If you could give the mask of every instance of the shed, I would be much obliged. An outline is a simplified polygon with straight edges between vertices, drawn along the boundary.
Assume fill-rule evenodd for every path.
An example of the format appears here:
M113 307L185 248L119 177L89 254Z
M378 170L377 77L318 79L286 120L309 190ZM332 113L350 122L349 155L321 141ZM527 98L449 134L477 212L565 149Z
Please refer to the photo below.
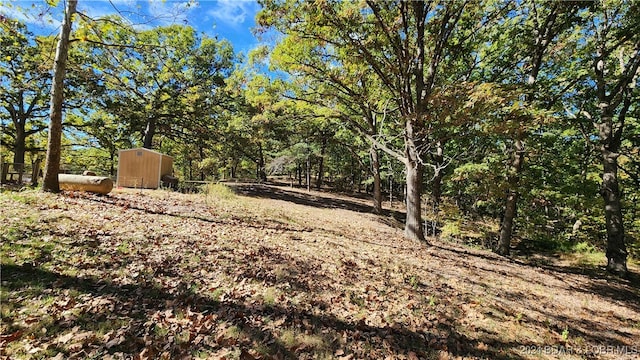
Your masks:
M119 156L117 176L117 186L124 187L156 189L161 185L161 177L165 175L172 175L173 167L173 158L164 154L145 148L135 148L131 149L119 150Z

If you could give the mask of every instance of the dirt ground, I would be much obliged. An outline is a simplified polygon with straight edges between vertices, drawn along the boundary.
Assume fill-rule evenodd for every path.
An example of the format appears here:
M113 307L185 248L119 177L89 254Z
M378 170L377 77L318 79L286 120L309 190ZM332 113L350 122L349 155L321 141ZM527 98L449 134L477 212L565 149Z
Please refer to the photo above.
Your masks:
M640 355L640 282L636 274L625 280L607 275L602 268L582 268L566 263L501 257L489 251L432 239L426 244L404 240L398 224L403 215L397 208L379 216L371 213L368 199L270 185L228 184L233 193L220 185L203 194L182 194L164 191L117 189L106 197L72 192L55 195L29 191L0 193L2 281L0 344L3 358L68 358L361 359L548 359L637 359Z

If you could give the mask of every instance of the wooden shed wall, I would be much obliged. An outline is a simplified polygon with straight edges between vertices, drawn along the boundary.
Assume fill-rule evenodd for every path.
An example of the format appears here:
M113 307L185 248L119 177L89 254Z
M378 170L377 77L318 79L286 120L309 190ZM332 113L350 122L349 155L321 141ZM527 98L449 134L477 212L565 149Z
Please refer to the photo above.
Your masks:
M170 156L162 155L161 170L160 176L167 175L172 175L173 171L173 160Z
M119 154L118 177L118 186L126 187L147 188L155 189L159 187L160 183L160 169L162 154L142 149L132 149L130 150L121 150Z

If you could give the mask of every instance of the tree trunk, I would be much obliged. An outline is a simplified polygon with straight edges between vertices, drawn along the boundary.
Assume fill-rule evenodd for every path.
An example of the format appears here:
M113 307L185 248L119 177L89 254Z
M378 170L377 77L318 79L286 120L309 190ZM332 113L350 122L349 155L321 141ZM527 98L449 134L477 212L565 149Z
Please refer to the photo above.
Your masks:
M602 109L601 123L595 125L599 133L603 166L602 184L600 192L604 201L607 238L607 245L606 254L608 261L606 270L618 274L624 274L628 273L627 264L627 254L622 212L621 195L617 178L619 153L622 142L622 128L626 114L631 104L630 98L626 98L615 127L612 105L602 100L601 104L607 104Z
M307 191L309 192L311 188L311 159L310 155L311 154L307 155L305 170L306 168L306 183Z
M204 146L203 148L202 144L198 144L198 155L200 156L200 160L199 158L201 165L204 158ZM205 177L204 168L203 170L200 166L200 181L204 181Z
M115 159L116 155L115 151L110 151L110 168L109 170L110 176L115 176Z
M232 160L231 173L230 171L231 179L235 179L237 175L237 171L238 163L236 160Z
M438 210L442 195L442 182L444 175L444 142L438 141L436 145L436 152L433 157L434 165L435 165L434 176L432 182L432 191L431 196L433 203L434 209Z
M382 214L382 183L380 173L379 155L378 151L373 143L370 148L371 163L371 167L373 178L373 207L374 213L378 214Z
M406 183L407 187L406 208L405 238L412 240L424 241L425 239L422 226L421 209L422 178L423 166L419 161L413 160L408 160L406 167Z
M15 164L24 164L25 160L25 152L26 144L25 146L26 138L24 122L22 120L19 124L15 123L16 127L16 132L14 153L13 162Z
M40 174L40 168L41 160L39 156L38 156L32 164L31 182L31 186L35 187L38 183L38 178Z
M499 241L498 242L497 253L503 255L509 255L514 223L517 211L517 203L519 195L517 190L519 186L520 174L524 158L524 143L520 134L516 140L514 146L514 150L513 159L509 170L507 195L503 219L501 224Z
M261 144L258 144L258 149L259 151L257 165L257 179L262 182L266 182L267 181L267 177L265 167L265 163L263 150Z
M353 158L353 156L350 161L351 177L351 191L354 192L356 191L356 184L357 176L356 174L359 169L356 169L355 162ZM358 194L360 192L359 185L357 189Z
M606 255L608 260L607 267L608 271L619 274L626 274L628 270L627 267L627 252L625 242L625 238L622 213L621 199L617 176L618 166L617 161L618 153L602 148L603 164L603 179L602 183L601 194L604 200L607 237L607 246Z
M58 42L54 64L54 72L52 84L50 111L50 119L45 170L43 182L43 191L54 192L60 192L58 176L60 166L61 152L62 120L62 110L64 98L64 81L66 70L66 65L72 22L72 15L76 12L77 0L68 0L64 19L61 27L60 38Z
M152 149L152 145L153 145L152 141L155 134L156 128L156 123L155 119L150 119L147 121L147 125L144 133L143 142L143 147L147 149Z
M324 169L324 158L326 151L327 141L327 137L324 133L322 139L321 151L318 166L318 174L316 184L316 189L319 190L321 189L323 181Z
M406 194L406 210L405 239L423 241L425 240L422 224L421 203L423 172L423 166L421 162L415 141L414 124L412 121L408 120L405 125L405 156L406 178L407 193Z

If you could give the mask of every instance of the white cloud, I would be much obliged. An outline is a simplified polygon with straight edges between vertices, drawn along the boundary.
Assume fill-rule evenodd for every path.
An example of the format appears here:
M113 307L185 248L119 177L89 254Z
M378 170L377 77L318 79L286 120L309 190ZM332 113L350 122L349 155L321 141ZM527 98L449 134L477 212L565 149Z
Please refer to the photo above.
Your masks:
M252 18L257 10L257 5L255 1L229 0L220 0L215 4L215 8L207 11L208 15L219 21L228 25L242 25L248 18Z

